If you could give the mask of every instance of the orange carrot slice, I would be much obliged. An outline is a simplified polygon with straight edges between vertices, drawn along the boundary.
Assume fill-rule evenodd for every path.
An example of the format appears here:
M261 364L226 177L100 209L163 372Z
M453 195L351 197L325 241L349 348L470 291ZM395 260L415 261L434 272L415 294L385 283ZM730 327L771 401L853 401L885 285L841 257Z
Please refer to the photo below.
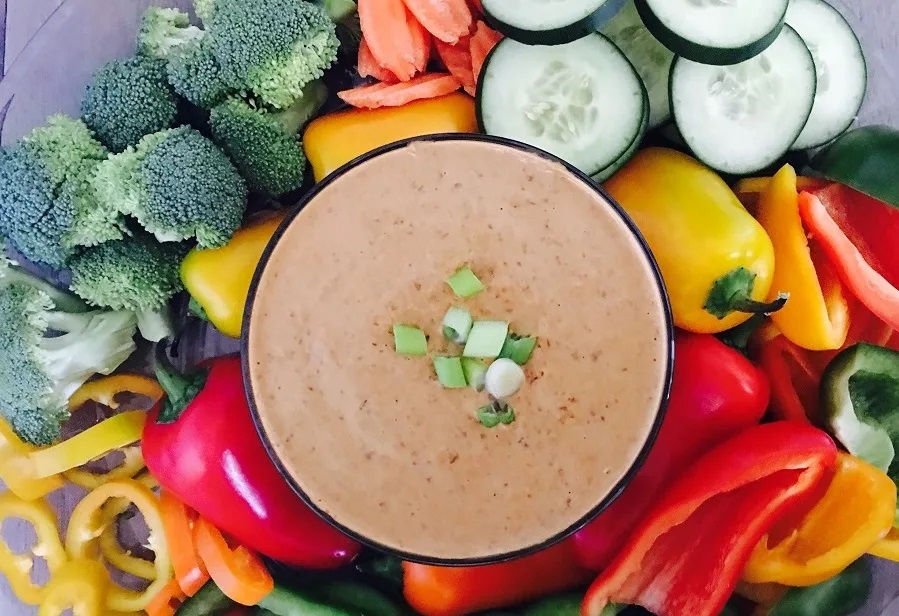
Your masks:
M481 0L468 0L468 4L471 10L474 17L479 18L483 17L484 12Z
M378 64L372 53L367 41L363 38L360 43L358 58L358 72L361 77L370 77L386 83L394 83L398 81L397 77L392 73Z
M406 6L419 22L437 39L450 44L455 44L463 36L469 33L473 22L472 14L466 0L404 0Z
M418 73L424 73L431 56L431 44L432 38L430 34L424 27L412 14L407 12L407 21L413 44L413 61L415 68Z
M387 69L402 81L409 81L416 73L415 63L416 59L415 45L407 17L408 13L402 0L359 0L357 7L363 33L377 65Z
M470 52L472 60L472 68L475 81L477 84L485 60L492 49L503 38L501 34L493 30L482 21L479 21L470 42Z
M393 107L400 106L416 100L439 97L453 92L459 89L461 84L453 75L442 73L431 73L418 76L407 82L392 84L378 84L359 87L349 90L339 92L338 96L347 103L355 107L372 109L382 107Z
M459 80L462 85L470 94L474 91L476 83L472 67L472 61L469 49L469 37L464 37L455 45L450 45L439 40L435 40L435 44L437 53L446 69L455 77Z

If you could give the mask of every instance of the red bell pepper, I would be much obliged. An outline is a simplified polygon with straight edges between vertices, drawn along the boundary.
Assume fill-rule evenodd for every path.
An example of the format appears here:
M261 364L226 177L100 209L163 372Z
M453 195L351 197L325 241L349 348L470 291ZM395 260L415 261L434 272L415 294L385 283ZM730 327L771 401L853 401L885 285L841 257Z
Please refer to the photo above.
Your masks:
M246 400L239 357L230 356L209 360L200 374L187 377L176 373L163 361L157 361L157 379L169 395L149 413L143 433L142 447L147 466L163 488L242 544L262 554L294 566L319 569L334 568L353 560L360 546L318 517L290 487L269 457L257 433Z
M644 464L618 499L593 521L577 533L573 539L578 558L583 565L597 571L605 568L615 556L632 531L674 476L702 454L728 438L759 423L769 403L769 386L764 375L740 353L710 335L699 335L678 331L675 340L675 366L668 410L657 439Z
M778 519L804 503L807 497L828 479L836 465L837 449L828 435L810 425L798 422L775 422L754 427L728 440L700 458L681 475L654 506L632 535L617 558L590 587L582 605L582 616L598 616L609 602L641 605L658 616L718 616L734 589L754 547Z

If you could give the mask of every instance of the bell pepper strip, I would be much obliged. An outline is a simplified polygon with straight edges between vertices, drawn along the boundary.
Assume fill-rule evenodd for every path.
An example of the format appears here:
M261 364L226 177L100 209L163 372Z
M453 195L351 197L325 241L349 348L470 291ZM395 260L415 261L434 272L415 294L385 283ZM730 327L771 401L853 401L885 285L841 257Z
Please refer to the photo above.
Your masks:
M784 307L769 317L787 339L803 348L813 350L829 350L841 348L846 338L849 326L847 302L840 283L824 259L814 260L799 213L796 171L787 164L776 173L760 196L756 217L770 237L774 248L775 260L772 288L788 293L790 298ZM769 300L776 299L777 292L769 293Z
M38 478L30 454L37 451L37 447L21 440L5 419L0 418L0 478L10 491L23 500L28 501L37 500L58 489L65 485L63 478L57 475Z
M134 556L129 550L123 549L118 538L118 524L119 516L125 513L131 506L131 501L126 498L114 498L107 501L102 508L103 519L105 524L98 540L102 556L112 566L133 576L146 580L155 580L158 575L157 569L152 561ZM138 481L151 490L156 486L152 478L147 472L135 477Z
M199 556L195 542L193 526L198 515L182 503L173 495L166 490L162 490L160 496L160 503L165 534L170 551L176 579L183 593L187 596L193 596L210 578L208 571Z
M734 186L734 192L746 208L755 215L759 199L761 194L767 190L771 182L772 178L768 177L752 177L739 180ZM819 178L803 176L798 176L796 180L796 185L799 190L814 190L825 187L831 183L829 180Z
M878 557L896 562L899 562L899 527L894 527L889 532L886 537L882 539L870 549L868 553Z
M775 417L782 419L815 423L819 416L819 403L818 386L822 372L811 359L808 352L779 335L761 344L756 354L760 368L768 378L771 389L771 409Z
M223 334L233 338L240 337L245 305L252 279L263 252L284 218L284 212L271 212L239 229L225 246L212 249L193 248L181 263L180 274L185 287L207 320Z
M174 616L181 613L181 608L187 597L182 590L178 581L173 579L168 582L158 593L154 595L147 605L145 609L147 616ZM209 610L208 614L217 613Z
M899 330L899 290L895 287L867 262L862 254L833 219L818 196L803 191L799 196L800 213L807 230L811 232L829 258L843 283L871 312L894 330Z
M220 588L212 581L208 581L191 597L186 597L177 585L172 585L170 590L171 596L165 600L171 605L177 606L175 611L166 611L161 609L155 613L148 608L148 616L171 616L176 613L180 616L206 616L210 614L217 614L236 606L235 602L222 592ZM156 605L156 599L151 605Z
M777 422L753 427L726 441L700 458L680 475L636 528L616 559L589 588L582 607L582 616L598 616L609 602L641 605L658 616L716 616L728 600L755 545L781 515L796 505L830 475L836 463L836 447L827 434L809 425L797 422Z
M591 578L592 574L577 562L570 541L563 542L534 554L502 563L471 567L445 567L403 562L403 586L405 599L421 616L460 616L489 609L512 606L555 593L579 587Z
M199 517L194 526L194 537L197 551L211 578L222 591L235 602L247 606L253 606L270 593L274 587L273 579L257 555L240 544L232 548L222 533L206 519Z
M46 587L45 596L39 607L38 616L61 616L71 610L72 616L108 616L108 611L105 606L110 580L108 572L100 561L87 559L75 559L67 562L54 573Z
M873 584L873 579L870 564L867 560L861 559L852 564L836 576L814 586L790 588L774 607L762 607L755 612L753 616L848 616L862 607L868 600Z
M755 548L745 568L743 579L753 583L773 582L793 586L811 586L832 578L861 557L890 531L893 525L896 508L897 487L883 471L849 454L840 452L835 473L823 497L785 539L773 545L770 536L763 537Z
M140 444L130 446L119 449L123 455L122 462L117 466L105 472L96 473L79 468L75 468L64 472L63 476L72 483L88 490L94 489L107 482L116 480L133 478L146 468Z
M70 517L66 538L66 550L71 558L96 558L99 554L98 538L109 523L108 516L104 514L103 506L109 499L125 498L135 505L141 513L149 532L148 544L155 554L154 564L157 574L143 592L135 592L113 583L108 594L106 605L108 609L118 611L139 611L145 609L150 601L172 578L171 560L164 540L162 518L157 498L147 487L134 480L121 480L107 483L89 493L75 508Z
M167 491L247 548L293 566L317 569L336 568L351 561L359 552L359 545L322 520L290 487L279 473L258 436L246 400L239 356L229 356L211 360L196 374L187 377L178 374L163 360L156 361L159 380L170 394L169 398L152 410L143 432L142 447L148 468Z
M120 402L115 398L119 395L127 393L146 397L156 403L165 393L156 381L146 376L135 374L118 374L101 378L84 383L69 399L68 405L70 411L74 412L92 400L116 411L120 406Z
M630 533L677 474L713 447L760 422L769 404L769 386L765 377L748 359L713 336L678 331L675 336L675 364L668 408L654 445L640 469L619 497L595 519L573 536L574 550L581 564L595 571L603 570L618 553Z
M0 572L5 576L12 591L22 602L31 605L38 605L43 601L47 589L32 582L31 577L35 557L43 558L51 575L60 570L68 560L57 530L57 519L54 510L43 500L26 501L10 492L0 493L0 526L9 518L23 519L31 525L37 538L36 543L31 547L30 552L18 553L11 549L4 538L0 534Z
M385 145L408 138L440 133L470 133L478 131L474 101L471 97L461 93L455 93L432 99L415 101L399 107L364 110L355 109L324 115L312 121L307 127L303 136L304 149L314 172L315 180L319 181L347 163L360 156Z

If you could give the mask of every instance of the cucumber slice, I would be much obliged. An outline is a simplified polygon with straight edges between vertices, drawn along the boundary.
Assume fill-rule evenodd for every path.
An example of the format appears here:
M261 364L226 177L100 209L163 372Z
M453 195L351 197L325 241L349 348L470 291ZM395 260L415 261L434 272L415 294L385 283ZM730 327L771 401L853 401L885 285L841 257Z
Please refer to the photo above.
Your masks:
M650 103L647 97L644 109L643 119L640 132L638 136L631 145L616 161L606 168L599 172L591 176L594 181L598 183L604 182L610 178L628 162L637 152L640 148L642 144L648 128L649 116L650 118L649 107Z
M813 108L808 121L792 149L807 149L823 145L847 130L857 115L864 100L867 84L867 69L862 47L850 25L836 9L822 0L791 0L786 19L788 25L796 30L812 53L817 73L817 89Z
M733 66L708 66L682 58L675 59L670 82L673 115L679 131L695 156L717 171L736 175L755 173L769 166L787 152L803 129L812 109L816 88L816 73L812 55L796 31L786 26L776 41L758 57Z
M634 66L643 81L649 95L649 108L648 127L654 128L670 120L669 83L669 76L674 54L654 37L643 24L633 0L629 0L628 4L600 31L616 44Z
M896 179L896 172L899 167L899 130L885 126L866 126L845 133L824 149L811 162L809 166L829 179L849 186L861 192L895 207L899 208L899 183Z
M646 26L658 40L678 55L703 64L728 65L740 63L761 53L775 41L783 26L789 0L636 0L636 6Z
M496 45L486 60L481 76L477 100L477 117L482 132L521 141L554 154L590 175L600 172L619 159L641 135L646 104L645 88L634 68L617 47L602 35L595 33L571 43L554 46L529 46L507 38Z
M534 45L555 45L569 43L593 33L616 15L627 0L481 0L487 23L505 35L522 43Z

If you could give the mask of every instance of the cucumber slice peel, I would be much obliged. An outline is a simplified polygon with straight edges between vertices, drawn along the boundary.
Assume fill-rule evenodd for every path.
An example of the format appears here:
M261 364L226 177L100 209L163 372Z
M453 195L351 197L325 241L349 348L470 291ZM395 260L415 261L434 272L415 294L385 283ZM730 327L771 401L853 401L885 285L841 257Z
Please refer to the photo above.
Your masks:
M509 38L528 45L556 45L569 43L589 35L596 31L617 14L627 0L557 0L550 2L543 0L482 0L485 20L489 25Z

